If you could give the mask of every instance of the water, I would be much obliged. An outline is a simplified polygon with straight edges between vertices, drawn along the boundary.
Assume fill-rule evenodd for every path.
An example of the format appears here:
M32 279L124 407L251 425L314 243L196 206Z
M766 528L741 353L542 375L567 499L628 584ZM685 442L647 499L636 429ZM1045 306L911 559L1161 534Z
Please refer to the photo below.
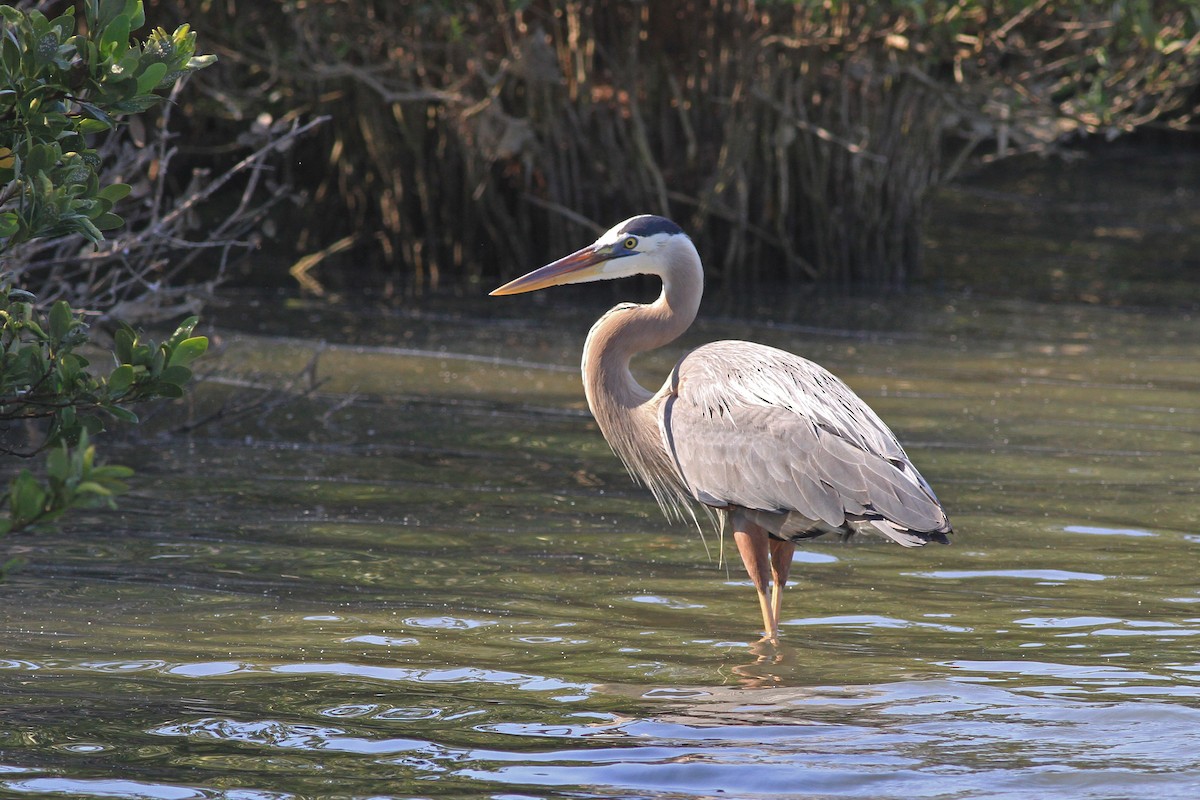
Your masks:
M160 431L217 416L191 433L108 449L142 474L118 512L88 514L57 533L9 538L3 546L28 562L2 585L0 794L13 796L191 798L398 797L536 797L1191 798L1200 790L1200 592L1196 579L1200 412L1199 322L1188 314L912 295L897 309L831 300L804 325L738 321L709 310L686 344L722 337L750 337L813 357L844 377L891 423L947 506L958 531L954 546L907 550L881 542L815 542L799 550L778 648L757 643L758 607L734 552L713 533L668 526L646 494L631 485L585 413L575 363L595 302L580 311L530 297L406 314L273 307L270 299L220 312L220 366L189 402L150 421ZM638 368L656 386L679 350L647 357Z
M176 432L137 443L105 439L109 457L138 467L141 476L118 512L78 516L60 532L0 540L0 554L28 562L0 585L0 796L187 798L427 797L1184 798L1200 795L1200 502L1200 371L1195 306L1195 161L1164 160L1084 169L1017 169L949 191L931 236L930 271L952 293L873 301L771 296L765 312L712 295L685 341L636 365L646 384L657 386L682 348L717 338L749 338L802 353L844 376L896 430L949 509L958 532L950 548L816 541L798 550L778 648L757 643L758 606L733 550L712 532L667 525L647 495L631 485L587 415L576 369L589 321L615 300L649 296L648 286L596 286L479 302L444 299L400 312L242 296L205 314L222 356L191 399L156 416L142 430ZM963 294L965 285L1009 298Z

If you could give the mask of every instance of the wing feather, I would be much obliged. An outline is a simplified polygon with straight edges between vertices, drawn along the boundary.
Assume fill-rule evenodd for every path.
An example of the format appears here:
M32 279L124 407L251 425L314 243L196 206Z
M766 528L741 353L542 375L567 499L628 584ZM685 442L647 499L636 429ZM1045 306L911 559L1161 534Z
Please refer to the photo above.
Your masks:
M810 361L774 348L747 342L727 341L704 345L680 360L664 388L660 419L663 440L690 492L703 503L718 507L736 506L760 512L758 519L778 519L781 531L799 534L806 523L814 530L855 530L864 525L908 546L951 530L945 512L896 439L879 417L839 379Z

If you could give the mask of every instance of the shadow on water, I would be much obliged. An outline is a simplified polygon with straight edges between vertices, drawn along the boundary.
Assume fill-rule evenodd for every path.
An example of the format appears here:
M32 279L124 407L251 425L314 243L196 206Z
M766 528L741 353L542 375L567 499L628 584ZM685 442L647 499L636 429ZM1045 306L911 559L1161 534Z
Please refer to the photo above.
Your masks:
M5 541L29 565L2 584L4 652L0 654L0 795L65 797L228 798L474 796L517 797L1193 797L1200 782L1200 593L1196 577L1200 418L1199 324L1190 312L945 295L910 294L902 304L831 298L804 320L707 313L683 346L715 338L753 338L807 355L842 375L891 424L948 506L959 532L953 546L909 551L880 542L816 542L800 550L778 648L756 643L757 609L749 583L716 534L666 525L650 499L629 482L586 414L575 366L593 310L542 300L383 311L244 297L216 314L221 364L189 401L152 422L160 430L217 415L192 433L109 447L110 457L138 466L141 480L118 512L82 517L60 532ZM645 382L658 384L681 347L639 363Z

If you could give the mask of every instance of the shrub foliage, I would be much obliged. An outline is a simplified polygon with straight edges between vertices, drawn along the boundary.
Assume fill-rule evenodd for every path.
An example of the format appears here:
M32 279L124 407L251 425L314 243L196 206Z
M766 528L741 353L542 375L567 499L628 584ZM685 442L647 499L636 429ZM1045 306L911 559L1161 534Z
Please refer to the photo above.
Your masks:
M88 0L78 21L72 8L52 19L39 11L0 6L0 241L0 260L14 247L34 239L79 234L94 245L122 223L115 206L130 190L125 183L105 183L95 140L128 116L147 110L186 73L210 64L213 57L195 57L195 36L185 24L172 33L155 29L143 43L130 40L131 33L145 23L141 0ZM192 375L188 365L206 350L207 338L192 335L197 318L186 319L165 342L156 345L126 325L117 324L112 369L97 369L83 351L95 351L83 312L60 300L44 308L30 291L15 287L6 273L0 275L0 454L29 457L48 449L44 480L24 468L0 496L7 518L0 519L0 534L52 521L70 508L111 502L131 473L126 467L97 465L90 437L102 430L106 419L137 421L131 406L153 399L179 397Z

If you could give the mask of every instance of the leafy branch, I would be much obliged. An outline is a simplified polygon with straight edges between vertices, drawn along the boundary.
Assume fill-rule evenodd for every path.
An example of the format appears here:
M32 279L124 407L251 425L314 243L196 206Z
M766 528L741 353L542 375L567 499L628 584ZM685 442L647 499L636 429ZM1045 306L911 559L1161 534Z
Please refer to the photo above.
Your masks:
M115 130L122 120L153 107L184 75L213 63L214 56L195 56L195 34L184 24L171 33L157 28L141 44L130 36L146 22L141 0L85 0L81 25L72 7L52 20L39 11L0 5L0 245L0 259L27 241L78 235L95 247L124 222L113 207L132 190L127 183L103 183L103 160L94 143L98 136ZM161 344L145 339L128 324L117 322L112 369L99 372L81 351L95 348L83 313L61 299L44 308L33 293L13 286L10 276L0 272L0 455L30 457L48 449L44 480L23 468L0 496L8 519L0 519L0 534L51 523L72 508L108 504L125 489L133 470L117 465L98 465L91 437L104 430L105 419L138 422L130 407L156 398L179 398L192 376L190 364L207 350L207 338L192 335L198 319L190 316Z

